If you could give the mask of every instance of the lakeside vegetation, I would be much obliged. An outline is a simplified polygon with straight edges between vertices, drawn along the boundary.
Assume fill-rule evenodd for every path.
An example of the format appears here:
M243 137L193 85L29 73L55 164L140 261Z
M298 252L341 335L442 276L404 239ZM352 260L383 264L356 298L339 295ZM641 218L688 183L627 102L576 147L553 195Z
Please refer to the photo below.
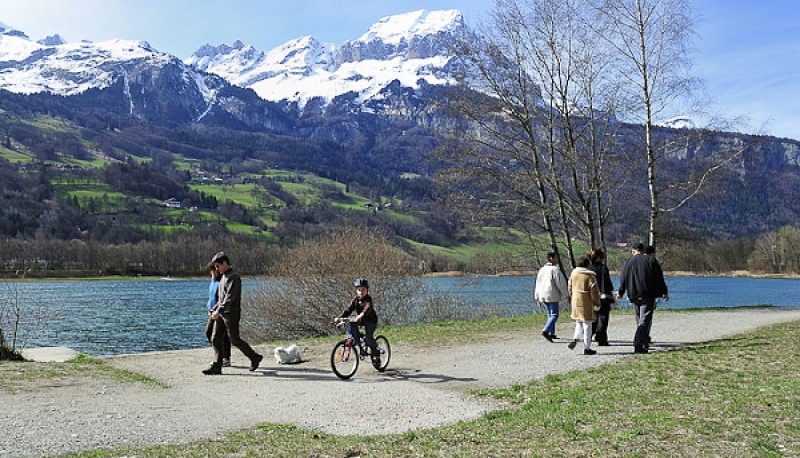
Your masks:
M795 336L800 332L800 322L791 322L728 338L625 359L600 367L558 375L503 389L481 390L473 394L507 402L509 407L486 414L480 419L437 428L380 436L338 436L300 429L291 425L265 424L225 435L222 439L196 441L190 444L84 452L66 456L77 457L135 456L142 457L265 456L469 456L610 456L643 457L680 456L757 457L797 456L800 452L800 422L796 421L800 405L800 377L794 365L800 346ZM470 322L438 323L386 330L391 341L435 345L463 342L464 338L529 328L542 320L540 316ZM93 377L91 369L80 376Z

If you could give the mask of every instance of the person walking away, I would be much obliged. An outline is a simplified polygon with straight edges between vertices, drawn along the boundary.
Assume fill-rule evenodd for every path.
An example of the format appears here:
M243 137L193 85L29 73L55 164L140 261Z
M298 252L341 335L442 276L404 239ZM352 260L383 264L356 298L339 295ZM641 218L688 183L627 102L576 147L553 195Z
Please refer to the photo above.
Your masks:
M588 256L590 261L589 269L595 273L600 294L600 308L596 315L596 319L592 325L592 333L598 346L608 346L608 328L610 320L610 313L612 305L615 301L614 296L614 289L610 274L606 264L606 253L601 249L595 249L590 252Z
M579 341L583 340L585 355L593 355L597 352L591 348L591 327L596 318L595 313L600 308L601 304L596 274L589 268L590 264L589 258L585 256L579 260L578 264L572 272L568 284L569 297L571 306L571 316L575 321L576 325L572 342L567 347L573 350Z
M210 273L211 277L209 288L209 295L207 303L208 316L205 328L205 334L209 343L212 344L212 336L215 320L211 319L212 310L217 302L217 298L221 276L216 266L212 262L208 262L206 269ZM223 352L222 367L230 367L231 343L225 331L223 345ZM224 327L224 321L219 325Z
M633 343L635 353L648 353L651 340L650 334L656 298L662 298L669 302L668 291L661 267L654 256L644 254L645 246L639 242L631 251L632 255L625 263L620 274L620 285L616 296L620 300L627 291L628 301L633 303L637 325Z
M254 371L258 368L263 356L255 352L247 342L240 337L239 326L241 314L241 278L238 272L231 266L229 257L223 252L216 253L211 261L218 269L221 275L217 302L212 310L211 317L215 322L212 333L212 344L215 354L215 360L208 369L202 371L207 375L218 375L222 373L222 361L224 353L224 336L228 337L231 345L239 349L251 362L249 370Z
M350 322L350 334L356 338L359 334L356 328L359 324L363 325L365 329L364 338L372 356L372 362L375 367L379 367L381 363L379 351L374 335L378 322L378 315L369 291L368 281L364 278L359 278L354 281L354 286L356 290L356 295L350 301L340 314L334 320L350 316L354 311L358 315Z
M540 308L546 308L548 316L545 326L541 333L544 338L551 342L556 338L555 329L556 323L559 317L559 303L568 297L567 287L567 283L560 267L560 259L558 254L550 251L547 255L547 263L539 269L535 281L535 301Z

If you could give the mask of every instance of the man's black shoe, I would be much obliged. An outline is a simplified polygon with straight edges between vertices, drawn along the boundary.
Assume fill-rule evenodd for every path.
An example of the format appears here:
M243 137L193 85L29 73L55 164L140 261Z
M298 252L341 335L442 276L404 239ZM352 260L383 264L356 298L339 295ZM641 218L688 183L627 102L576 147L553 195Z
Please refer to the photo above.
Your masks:
M577 340L574 340L568 344L568 348L571 350L575 348L577 344Z
M584 355L595 355L597 352L595 350L589 349L584 349Z
M222 371L220 366L216 364L213 364L209 367L201 372L205 375L221 375Z
M259 367L260 363L263 359L262 355L257 354L252 360L251 358L251 364L249 370L250 372L254 371Z
M543 331L542 334L543 337L550 342L553 342L553 337L552 339L551 335L546 332Z

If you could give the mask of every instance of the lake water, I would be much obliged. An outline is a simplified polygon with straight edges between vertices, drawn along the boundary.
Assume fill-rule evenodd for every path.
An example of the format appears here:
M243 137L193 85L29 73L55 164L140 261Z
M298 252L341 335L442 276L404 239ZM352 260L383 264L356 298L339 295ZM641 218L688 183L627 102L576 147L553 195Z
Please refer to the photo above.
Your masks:
M24 347L49 346L65 346L92 355L105 355L207 347L203 331L206 318L208 279L166 280L143 280L97 281L43 281L19 283L0 283L0 300L5 301L13 295L30 310L40 305L45 317L36 339L25 339ZM713 277L669 277L667 281L672 301L659 305L664 308L707 308L763 305L784 306L800 306L800 279L764 279ZM532 305L534 278L529 276L511 277L453 277L424 279L441 292L463 296L476 306L487 305L516 314L538 312L538 308ZM245 293L259 281L270 281L244 278L243 285Z

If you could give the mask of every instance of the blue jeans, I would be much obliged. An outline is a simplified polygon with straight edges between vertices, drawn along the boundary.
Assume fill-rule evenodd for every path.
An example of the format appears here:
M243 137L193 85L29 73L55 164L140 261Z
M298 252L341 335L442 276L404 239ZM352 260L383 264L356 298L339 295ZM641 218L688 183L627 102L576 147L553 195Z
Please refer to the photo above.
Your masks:
M555 335L555 325L558 319L559 315L559 302L544 302L548 314L548 318L543 331L544 332L550 335Z

